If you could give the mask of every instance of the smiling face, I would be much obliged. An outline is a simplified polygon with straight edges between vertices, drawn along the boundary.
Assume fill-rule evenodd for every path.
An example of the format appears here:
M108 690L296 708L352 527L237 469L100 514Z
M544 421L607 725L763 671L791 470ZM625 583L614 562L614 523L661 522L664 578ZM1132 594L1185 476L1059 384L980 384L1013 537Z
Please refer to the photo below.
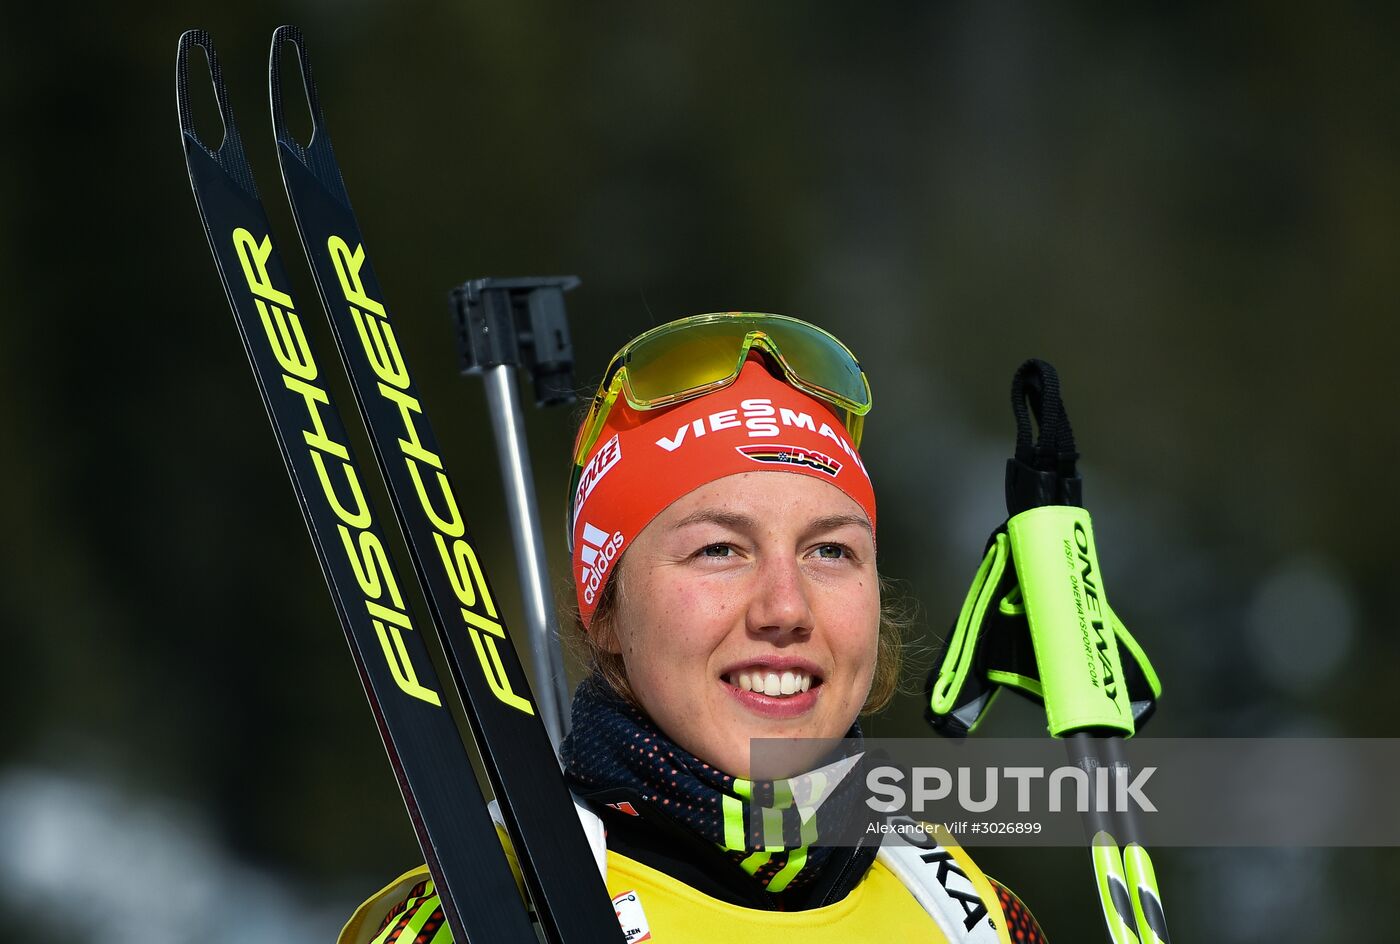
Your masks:
M600 642L621 656L633 694L654 722L684 749L733 776L748 777L751 737L838 738L845 735L868 696L875 668L880 616L880 597L872 534L862 508L836 487L812 477L780 472L750 472L721 478L684 495L651 521L630 544L622 560L617 606Z

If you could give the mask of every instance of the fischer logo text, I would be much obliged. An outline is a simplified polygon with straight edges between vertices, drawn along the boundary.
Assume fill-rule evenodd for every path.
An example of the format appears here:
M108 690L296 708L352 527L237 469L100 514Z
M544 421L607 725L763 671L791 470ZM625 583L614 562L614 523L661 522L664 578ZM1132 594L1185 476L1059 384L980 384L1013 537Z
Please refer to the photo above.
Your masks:
M475 550L467 538L465 522L417 398L410 393L412 383L384 304L368 294L363 275L367 260L363 244L351 248L341 236L331 235L326 244L362 350L376 379L379 397L397 417L402 433L395 442L418 502L418 511L427 519L442 571L458 605L457 614L469 635L485 682L498 701L524 714L535 714L531 701L514 689L500 650L510 645Z
M302 435L326 502L335 516L342 548L354 573L389 670L397 686L407 695L441 708L439 694L422 684L405 646L403 634L414 629L383 543L373 529L372 515L346 444L335 440L325 422L336 417L290 295L274 286L267 265L273 249L270 234L260 240L243 227L233 230L231 238L258 311L268 345L282 372L282 382L291 397L302 400L306 413Z

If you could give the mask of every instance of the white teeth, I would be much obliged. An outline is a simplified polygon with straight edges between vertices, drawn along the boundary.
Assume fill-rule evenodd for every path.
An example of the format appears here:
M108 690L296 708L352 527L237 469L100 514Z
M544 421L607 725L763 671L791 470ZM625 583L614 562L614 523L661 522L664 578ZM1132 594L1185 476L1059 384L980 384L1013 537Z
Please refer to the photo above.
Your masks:
M769 671L754 670L731 673L726 680L732 685L744 691L751 691L773 697L790 696L808 691L812 683L812 676L800 671L788 670L781 673Z

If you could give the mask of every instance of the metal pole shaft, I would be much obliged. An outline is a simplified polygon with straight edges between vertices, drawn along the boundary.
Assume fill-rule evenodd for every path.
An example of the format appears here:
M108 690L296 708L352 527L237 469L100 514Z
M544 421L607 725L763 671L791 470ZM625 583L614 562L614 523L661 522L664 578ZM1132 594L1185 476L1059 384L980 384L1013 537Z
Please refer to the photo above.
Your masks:
M1128 801L1119 808L1117 800L1125 800L1114 787L1119 776L1126 785L1132 774L1124 750L1124 740L1120 735L1078 731L1065 738L1065 745L1072 763L1085 771L1090 777L1089 808L1084 815L1085 828L1091 844L1091 855L1110 941L1114 944L1126 942L1169 942L1160 896L1150 858L1140 844L1140 833L1136 815ZM1096 773L1099 768L1110 773L1104 796L1099 792Z
M1099 790L1097 770L1108 766L1103 762L1099 737L1087 731L1078 731L1068 735L1063 741L1071 762L1089 776L1088 805L1082 816L1090 848L1092 866L1110 944L1126 944L1138 941L1130 901L1126 900L1126 889L1121 854L1114 831L1114 817L1107 811L1111 804L1105 803L1105 809L1100 809L1101 801L1107 800ZM1112 791L1110 786L1104 791L1111 796Z
M1127 783L1131 781L1132 769L1124 750L1124 739L1120 737L1110 737L1105 739L1101 756L1104 763L1110 765L1116 776L1122 776ZM1122 809L1118 811L1118 837L1122 845L1126 846L1131 843L1141 843L1142 835L1137 815L1132 803L1125 803Z
M1084 731L1076 731L1064 739L1068 756L1073 764L1086 772L1089 777L1089 806L1083 816L1087 836L1091 841L1098 833L1105 833L1114 839L1118 840L1115 817L1111 813L1112 784L1110 779L1106 787L1107 797L1099 792L1096 771L1100 768L1112 768L1103 758L1103 741L1094 734ZM1101 802L1106 808L1100 810Z
M485 386L507 499L508 514L514 542L529 633L535 681L534 690L543 721L556 750L567 731L567 716L563 709L568 702L567 682L561 653L557 645L558 625L548 581L548 573L523 421L520 410L515 368L508 366L495 366L484 371Z

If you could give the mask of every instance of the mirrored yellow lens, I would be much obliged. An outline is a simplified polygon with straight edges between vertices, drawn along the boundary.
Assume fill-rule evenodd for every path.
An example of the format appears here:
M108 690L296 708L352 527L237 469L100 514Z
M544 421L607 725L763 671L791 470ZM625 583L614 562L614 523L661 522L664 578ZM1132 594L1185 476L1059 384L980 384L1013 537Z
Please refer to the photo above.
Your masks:
M744 338L751 326L747 319L735 318L722 321L685 325L641 339L625 352L626 388L629 401L638 409L645 409L680 396L734 379L738 375Z
M643 409L701 392L713 385L721 385L737 377L746 348L755 343L776 355L791 382L820 396L824 394L852 413L863 414L870 406L869 388L854 356L835 337L810 324L779 315L738 313L697 316L667 325L641 336L624 350L629 402Z
M844 401L840 404L853 412L864 414L870 407L869 390L862 371L852 355L833 337L808 326L785 326L781 332L771 331L790 376L809 389L815 387Z
M791 384L829 402L841 411L854 441L858 446L862 417L871 407L869 387L855 357L835 337L810 324L784 316L760 313L717 313L694 316L655 328L633 340L616 356L575 441L574 462L580 466L593 447L620 392L635 409L646 410L674 404L720 388L737 378L747 351L755 345L774 356Z

